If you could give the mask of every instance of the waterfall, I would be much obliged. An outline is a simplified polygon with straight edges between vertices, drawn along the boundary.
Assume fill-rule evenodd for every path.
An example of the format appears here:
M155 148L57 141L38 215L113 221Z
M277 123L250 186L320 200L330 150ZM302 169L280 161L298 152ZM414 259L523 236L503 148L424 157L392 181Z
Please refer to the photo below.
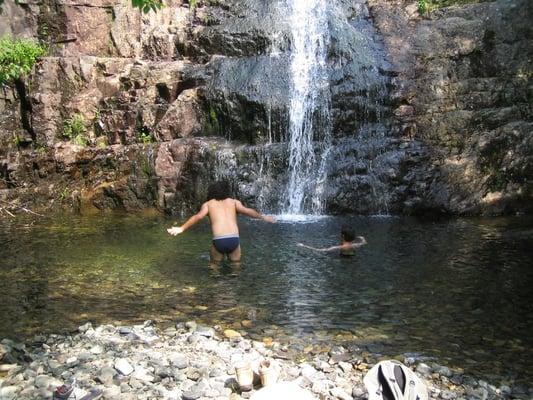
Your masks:
M292 40L290 74L291 72L291 86L290 90L288 139L289 145L289 173L283 208L284 212L290 214L299 214L307 212L319 215L324 205L322 200L327 173L327 162L331 138L331 132L329 119L330 98L328 76L326 62L329 41L328 26L328 0L291 0L289 5Z

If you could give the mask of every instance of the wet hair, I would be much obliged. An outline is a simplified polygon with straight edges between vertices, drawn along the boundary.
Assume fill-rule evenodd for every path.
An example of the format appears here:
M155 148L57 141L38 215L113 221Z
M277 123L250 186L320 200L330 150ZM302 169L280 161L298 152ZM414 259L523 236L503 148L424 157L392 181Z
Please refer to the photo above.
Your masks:
M353 229L345 225L345 226L342 227L341 232L342 237L344 241L350 242L354 241L355 237L355 235Z
M218 200L223 200L227 198L231 197L231 188L229 182L224 180L214 182L209 185L208 190L207 199L208 201L213 199Z

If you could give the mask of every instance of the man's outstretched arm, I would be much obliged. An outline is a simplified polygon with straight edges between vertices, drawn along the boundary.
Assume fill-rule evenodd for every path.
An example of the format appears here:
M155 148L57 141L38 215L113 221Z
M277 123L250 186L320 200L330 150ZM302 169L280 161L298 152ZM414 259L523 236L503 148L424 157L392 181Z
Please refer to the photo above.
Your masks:
M236 211L241 214L254 218L261 219L267 222L275 223L277 221L272 217L263 215L254 209L245 207L240 201L236 200Z
M167 232L172 235L175 236L185 231L197 223L206 216L208 215L208 207L206 202L201 207L200 211L196 214L191 217L180 227L174 227L167 229Z

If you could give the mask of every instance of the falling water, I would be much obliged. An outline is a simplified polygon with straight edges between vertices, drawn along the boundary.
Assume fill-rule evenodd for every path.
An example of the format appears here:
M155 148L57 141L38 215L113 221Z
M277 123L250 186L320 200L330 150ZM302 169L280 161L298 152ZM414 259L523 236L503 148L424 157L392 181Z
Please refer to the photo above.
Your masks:
M328 2L324 0L290 0L290 19L292 35L291 72L291 90L289 110L289 173L284 210L287 214L299 214L308 211L318 215L322 210L322 198L327 171L326 166L330 144L329 109L330 99L326 59L329 40L328 27Z

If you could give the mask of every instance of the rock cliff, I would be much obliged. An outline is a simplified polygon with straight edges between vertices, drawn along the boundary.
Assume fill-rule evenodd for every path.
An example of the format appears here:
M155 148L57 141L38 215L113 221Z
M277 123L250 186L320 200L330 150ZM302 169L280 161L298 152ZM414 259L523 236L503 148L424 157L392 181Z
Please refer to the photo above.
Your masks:
M23 86L2 86L0 96L0 200L6 204L30 204L44 207L136 209L154 207L169 213L190 212L203 200L208 182L217 177L233 177L238 194L250 204L274 211L281 200L287 165L285 142L289 96L288 60L291 39L282 2L253 0L166 1L159 13L141 14L126 0L73 1L69 0L21 1L18 5L6 0L0 18L0 35L30 36L50 45L49 55L41 59ZM330 71L332 148L326 199L328 212L399 213L499 214L531 210L533 166L532 137L532 5L526 0L487 2L442 8L420 16L415 3L378 0L340 0L331 3L329 67ZM87 146L77 144L64 133L75 123Z

